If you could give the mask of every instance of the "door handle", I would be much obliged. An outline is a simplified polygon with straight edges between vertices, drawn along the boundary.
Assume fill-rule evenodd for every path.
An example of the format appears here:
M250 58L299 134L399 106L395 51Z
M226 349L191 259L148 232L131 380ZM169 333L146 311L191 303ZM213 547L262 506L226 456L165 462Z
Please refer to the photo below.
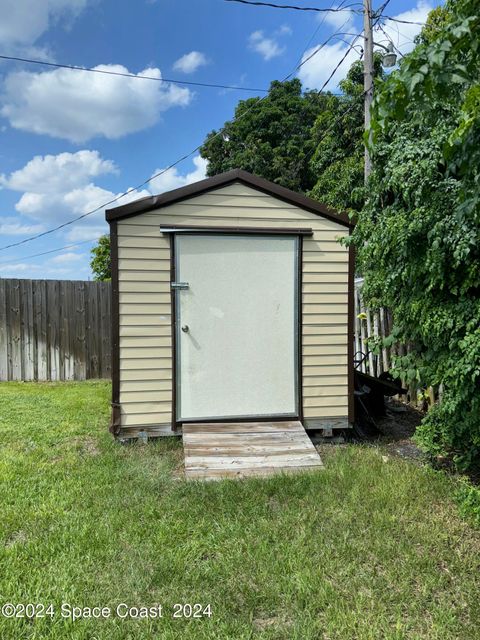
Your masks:
M189 332L189 326L187 325L183 325L181 328L182 332L187 333Z

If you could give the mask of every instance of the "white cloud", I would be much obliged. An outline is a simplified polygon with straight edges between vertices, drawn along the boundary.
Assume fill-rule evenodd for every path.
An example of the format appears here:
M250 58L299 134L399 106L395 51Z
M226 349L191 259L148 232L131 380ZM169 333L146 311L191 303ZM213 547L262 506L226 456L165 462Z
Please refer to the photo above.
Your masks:
M347 31L353 26L355 14L350 10L345 10L343 11L333 12L329 12L325 14L319 14L319 18L320 22L324 22L336 30Z
M18 219L12 216L0 217L0 234L3 235L18 236L34 234L38 233L44 230L44 226L39 224L24 224L18 221Z
M8 53L29 52L44 58L48 56L48 52L32 46L48 30L52 23L61 24L67 27L71 24L72 20L77 17L87 4L88 0L38 0L33 2L29 0L8 0L3 3L0 24L0 41Z
M92 182L95 177L118 172L114 163L101 157L97 151L82 150L75 153L63 153L56 156L36 156L22 168L7 176L0 176L0 186L22 193L15 207L19 214L43 223L49 227L60 224L94 209L121 196ZM127 189L128 193L106 207L107 209L204 179L208 162L197 155L193 160L194 169L184 174L179 173L177 168L170 169L159 177L152 180L148 187L141 190ZM69 242L94 241L109 230L105 222L105 210L103 206L99 211L65 229L65 239ZM26 233L35 233L44 229L44 225L25 225L15 218L0 218L0 231L5 224L12 233L23 227ZM161 170L157 169L152 176Z
M279 29L277 29L275 33L278 35L291 35L293 32L289 25L283 24L285 25L281 25Z
M162 112L175 106L187 106L193 94L186 88L155 81L61 69L37 73L24 71L8 74L4 84L3 105L0 114L8 119L11 126L21 130L63 138L79 144L96 136L116 139L128 134L145 129L157 123ZM95 69L129 74L128 69L121 65L99 65ZM148 68L138 74L161 78L161 71L157 68Z
M394 44L404 55L412 50L415 46L414 39L420 32L423 27L418 24L407 24L394 22L386 19L382 27ZM432 11L434 7L430 2L419 0L416 6L409 10L393 16L398 19L406 21L410 23L425 23L428 15ZM384 44L388 43L382 31L376 31L375 40Z
M200 180L205 178L208 162L199 156L193 157L194 170L184 175L179 174L176 167L168 170L160 176L152 180L150 184L150 188L153 193L162 193ZM157 169L154 173L155 174L161 171L161 169Z
M310 58L300 69L298 74L305 88L314 89L320 89L326 81L336 66L342 59L350 46L343 42L336 42L336 43L325 45L318 54ZM344 60L329 83L324 90L331 90L337 86L339 81L345 77L351 65L354 61L359 59L358 51L352 49L346 56ZM305 52L302 59L303 60L307 59L318 48L318 44Z
M265 37L263 30L256 30L248 38L249 48L259 54L267 61L282 54L285 50L285 47L281 46L274 38Z
M173 69L187 74L195 72L199 67L204 66L208 63L206 56L202 53L197 51L192 51L189 53L185 54L177 60L175 62L173 65Z
M321 88L333 70L348 50L349 45L345 42L338 41L324 46L320 51L301 67L298 74L305 88L317 89ZM398 49L404 54L412 50L414 46L413 40L422 28L420 24L402 24L386 20L382 26L385 31ZM429 13L433 8L432 4L423 0L419 0L416 6L409 10L394 16L395 18L409 22L425 23ZM359 58L358 52L354 48L348 54L325 90L336 88L340 80L345 77L352 63ZM326 22L338 28L342 24L341 19L345 20L345 12L327 14ZM377 28L375 32L375 41L384 44L388 41L384 33ZM306 59L319 47L317 45L306 51L302 59ZM358 44L362 43L360 38Z
M66 252L55 257L50 259L50 263L62 263L60 264L67 263L77 262L80 260L87 260L86 254L80 254L73 252Z
M92 150L81 150L75 153L66 152L55 155L36 156L25 165L22 169L12 172L8 178L4 175L0 175L0 185L16 191L35 191L47 194L56 193L60 190L68 190L83 184L90 179L104 174L119 173L113 161L102 159L98 151Z

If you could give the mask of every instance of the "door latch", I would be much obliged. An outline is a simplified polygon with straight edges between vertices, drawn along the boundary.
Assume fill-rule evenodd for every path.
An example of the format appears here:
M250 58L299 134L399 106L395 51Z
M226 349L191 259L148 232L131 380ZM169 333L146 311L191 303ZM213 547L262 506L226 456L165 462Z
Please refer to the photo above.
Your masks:
M185 282L172 282L171 284L171 288L175 290L184 290L189 289L189 283Z

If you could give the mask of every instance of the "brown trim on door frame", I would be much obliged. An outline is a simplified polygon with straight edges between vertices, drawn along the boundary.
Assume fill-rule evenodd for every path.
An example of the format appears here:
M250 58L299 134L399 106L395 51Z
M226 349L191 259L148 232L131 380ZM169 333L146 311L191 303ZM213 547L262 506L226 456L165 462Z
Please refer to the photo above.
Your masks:
M120 319L119 312L119 286L118 263L118 230L116 221L110 221L110 255L111 283L111 313L112 317L111 330L111 365L112 387L112 412L111 421L109 429L113 435L118 435L121 427L120 386L120 372L119 323Z
M111 221L130 217L156 209L209 192L216 189L238 182L300 208L350 228L354 225L347 213L337 212L329 207L315 200L240 169L235 169L159 195L146 197L127 204L110 209L106 211L106 221Z
M176 414L176 387L177 383L176 376L177 343L176 338L177 333L176 320L176 291L171 289L171 315L172 337L172 430L176 431L182 424L195 423L201 424L230 422L232 421L245 423L252 422L276 422L298 420L303 423L303 362L302 343L303 321L303 297L302 284L303 262L303 236L308 234L296 233L290 229L288 235L298 235L298 251L297 255L298 263L297 283L298 297L297 361L298 373L298 408L297 415L290 415L286 416L272 415L240 417L231 417L196 419L189 419L177 421ZM175 232L172 227L168 227L172 230L170 238L170 262L171 282L175 282L176 275L175 242ZM237 228L233 231L238 234L242 234L243 228ZM276 235L268 230L267 234L264 230L262 235ZM185 227L195 233L196 228L190 227ZM209 230L208 226L201 229Z
M312 236L314 231L310 228L284 228L258 227L220 226L222 227L210 226L182 225L168 225L164 227L160 226L160 232L166 234L182 233L185 234L189 233L194 234L222 234L231 235L235 234L248 235L285 235L308 236Z
M177 383L176 376L177 341L176 328L176 292L171 286L171 329L172 351L172 409L171 428L174 432L178 428L176 417L176 387ZM170 274L171 282L175 282L176 274L175 240L175 236L173 233L170 237Z
M354 306L354 300L355 292L354 288L355 268L355 249L354 245L350 245L348 249L349 253L348 266L348 319L347 338L348 342L347 349L348 371L348 421L352 426L355 419L354 396Z
M297 331L297 343L298 353L297 358L298 374L298 409L299 419L302 424L304 419L303 412L303 237L299 235L298 242L298 253L297 257L298 263L297 286L298 296L297 320L298 324Z

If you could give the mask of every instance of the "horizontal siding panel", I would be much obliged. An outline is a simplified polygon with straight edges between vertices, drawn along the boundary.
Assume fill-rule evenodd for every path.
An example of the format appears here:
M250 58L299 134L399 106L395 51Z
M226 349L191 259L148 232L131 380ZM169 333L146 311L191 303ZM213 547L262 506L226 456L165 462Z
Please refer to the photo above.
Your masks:
M170 292L166 291L160 292L144 292L141 291L137 292L119 292L119 299L120 305L125 304L150 304L171 305L171 299Z
M169 323L161 325L160 324L146 325L124 325L120 326L120 337L150 337L171 336L171 327Z
M172 343L170 334L162 336L155 335L151 336L140 335L134 336L120 336L120 345L121 349L130 348L155 348L159 347L170 351Z
M166 402L122 402L122 409L123 413L130 415L157 414L162 413L167 415L170 411L170 404L167 400Z
M148 237L128 235L118 238L119 251L122 251L127 248L136 249L148 249L158 251L169 251L169 238L165 235L161 234L159 226L157 228L157 237L147 236Z
M282 208L260 207L220 207L196 205L192 200L190 204L186 203L179 203L171 205L167 208L159 209L157 213L153 211L143 214L135 219L136 223L152 226L159 223L165 225L174 223L176 218L178 224L184 224L183 219L187 220L187 224L204 224L206 220L217 220L215 224L219 225L218 220L225 218L229 219L229 224L240 226L255 226L252 221L259 220L272 220L276 225L280 222L295 220L295 227L304 225L311 228L315 222L315 229L319 231L331 231L336 232L340 235L346 231L348 236L348 229L342 225L304 210L292 208L286 205ZM256 226L264 226L262 223Z
M165 411L160 413L142 414L138 414L122 413L121 419L122 427L145 426L159 426L171 423L172 416L171 411Z
M314 262L322 265L328 263L332 264L343 263L348 265L348 252L342 251L316 251L318 252L304 253L303 258L304 263Z
M348 394L346 390L344 395L335 394L332 396L324 396L308 397L304 398L304 408L313 408L336 407L345 408L348 404Z
M311 324L315 326L325 324L332 325L336 327L343 326L347 327L347 319L345 313L341 313L324 315L317 313L311 313L307 310L304 309L303 318L304 326Z
M338 364L338 365L347 364L347 355L342 354L324 355L308 355L303 354L303 362L304 366L321 365Z
M318 322L314 322L310 324L304 324L302 328L302 336L319 335L327 336L334 335L347 335L348 331L348 327L347 323L343 324L340 323L336 324L323 324Z
M157 259L153 260L138 256L135 258L127 258L119 257L119 278L124 271L137 272L141 272L142 274L149 271L160 272L164 272L169 275L165 276L170 277L170 260L169 256L162 259Z
M348 304L332 304L327 302L320 304L314 302L310 303L307 296L303 303L303 311L306 315L311 314L320 315L328 317L332 317L338 315L343 317L346 322L348 310Z
M343 417L347 418L348 414L348 407L346 403L344 406L312 407L306 406L304 409L304 418L308 420L309 419L320 419L338 417Z
M172 382L171 377L164 380L154 380L148 379L148 374L145 379L122 381L120 384L120 393L152 391L153 392L168 391L172 392Z
M318 345L334 345L338 350L338 347L342 347L346 348L348 343L348 338L346 330L344 333L332 334L310 334L302 336L303 347L310 347Z
M137 313L124 313L120 312L120 327L136 326L134 327L143 326L171 326L171 317L170 313L166 314L153 316L151 315L140 315Z
M303 245L303 250L306 254L315 252L316 253L322 253L334 251L335 252L343 252L348 254L348 249L343 246L340 242L336 241L334 237L325 237L323 233L318 233L316 239L304 238Z
M165 264L163 269L158 270L119 269L119 282L121 281L124 287L129 282L133 282L138 283L139 279L143 284L152 283L156 283L161 286L165 285L170 287L170 265Z
M149 368L123 368L121 372L121 384L133 381L139 381L143 382L147 380L150 381L172 381L172 374L171 363L167 365L162 369L157 367Z
M120 345L120 359L141 358L171 358L171 349L169 345L158 347L151 347L146 345L131 347L125 347L122 342Z
M164 407L164 403L167 403L167 411L170 407L170 403L172 398L172 392L170 388L166 390L148 390L140 391L136 390L132 391L125 391L121 392L121 403L125 405L125 409L128 413L131 406L135 405L136 406L142 403L152 404L152 406L156 406L160 402Z
M323 292L322 287L320 284L316 292L304 292L303 299L304 304L311 304L315 303L322 304L326 304L341 303L347 305L348 303L348 292L344 291L339 293L335 293L324 291Z
M307 271L303 270L302 277L303 285L306 286L312 284L317 284L321 285L330 284L339 287L344 287L348 286L348 269L343 269L343 266L342 269L326 272ZM309 266L313 266L311 262Z
M126 370L148 370L152 371L159 370L171 370L172 363L171 362L171 358L166 358L161 360L157 358L150 359L148 358L140 358L120 358L120 366ZM158 377L164 377L164 373ZM149 374L149 378L154 374ZM127 378L120 377L122 380Z
M270 217L267 211L267 217L261 215L244 218L243 209L238 211L238 215L231 217L231 209L224 209L223 213L212 209L212 215L206 214L198 217L190 215L188 210L179 215L169 215L165 212L160 215L143 214L140 218L130 218L131 226L135 225L136 232L131 235L155 238L159 232L161 238L168 239L170 235L161 233L160 227L180 225L224 227L272 227L272 229L283 228L307 228L313 230L313 240L327 240L335 242L337 238L348 237L348 230L342 227L316 216L309 219L295 217L295 210L286 210L281 219Z
M162 293L170 295L171 291L170 280L160 280L157 275L157 279L153 281L146 281L141 279L141 274L137 273L137 280L131 280L119 279L119 289L120 293Z
M347 354L347 345L346 340L343 345L341 344L330 343L328 344L319 344L315 345L307 344L303 346L303 356L310 356L322 355Z
M335 385L344 386L346 383L347 377L347 367L337 369L342 373L336 375L332 374L324 374L327 368L317 367L313 367L310 369L316 371L315 375L310 376L306 375L306 371L304 368L303 383L303 388L304 390L311 387L317 387L321 388L326 387L330 387Z
M124 247L119 248L118 254L119 256L119 260L129 259L140 260L165 260L169 261L170 257L170 252L168 247L162 248L144 248L140 247L136 248Z
M348 273L348 262L346 261L335 262L321 261L304 261L302 270L304 274L345 274L345 277Z
M314 398L333 397L344 397L348 395L348 386L345 381L342 384L336 385L309 386L304 388L304 397Z
M171 309L170 303L160 304L147 304L127 303L123 302L125 303L120 303L120 314L131 315L131 314L142 315L170 315Z
M345 296L347 295L346 289L347 287L346 281L342 280L336 283L312 281L304 282L302 284L302 291L304 295L319 294L341 294Z

